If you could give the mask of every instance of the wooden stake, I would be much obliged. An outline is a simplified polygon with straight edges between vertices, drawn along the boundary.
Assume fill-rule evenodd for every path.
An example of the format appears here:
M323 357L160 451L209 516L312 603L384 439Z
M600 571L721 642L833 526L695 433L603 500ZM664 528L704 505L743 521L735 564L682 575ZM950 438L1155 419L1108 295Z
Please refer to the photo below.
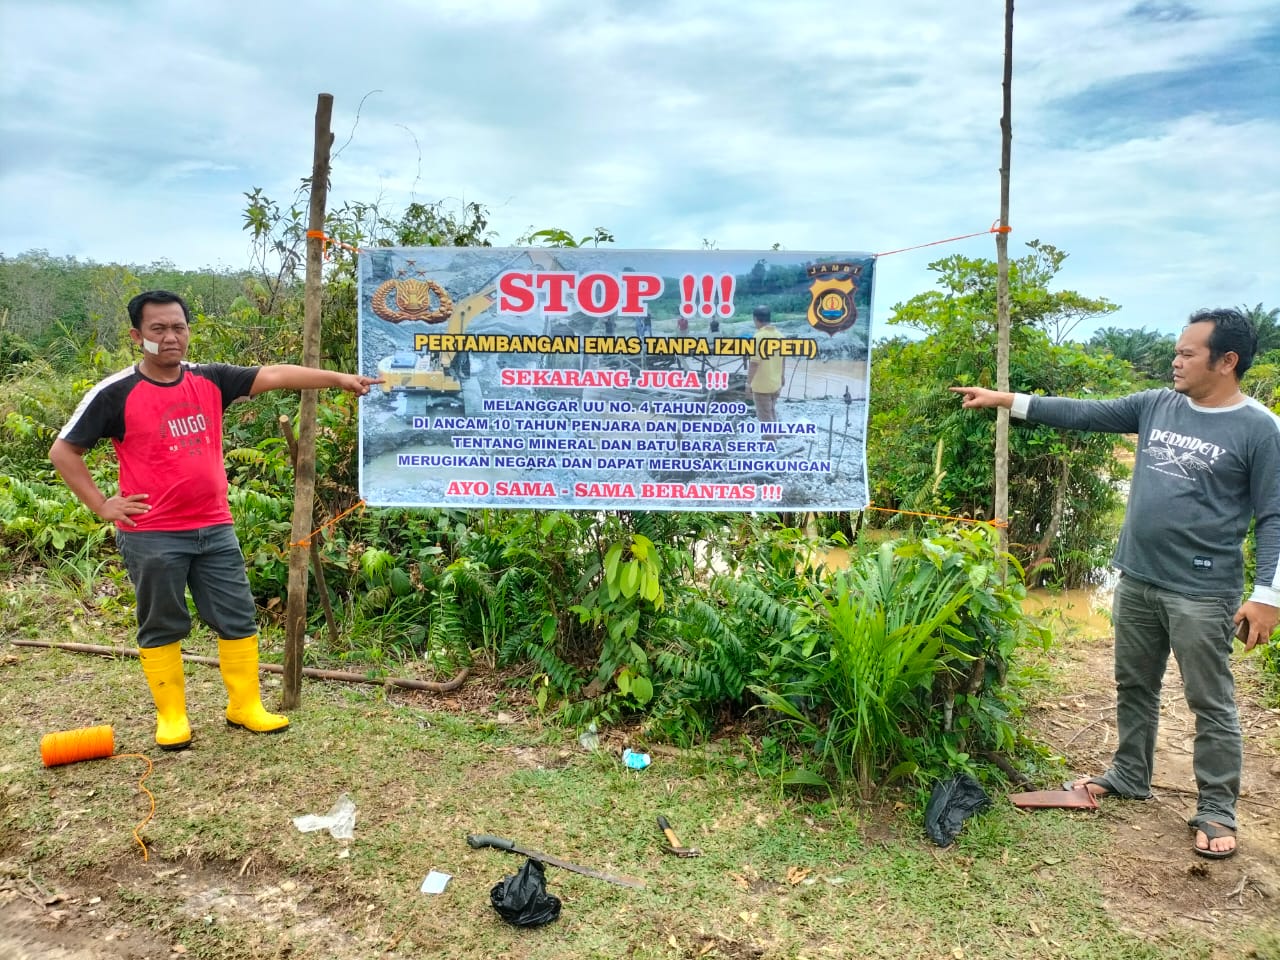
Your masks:
M997 259L997 391L1009 391L1010 310L1008 246L1010 166L1011 162L1011 100L1014 0L1006 0L1003 81L1003 112L1000 124L1002 136L1000 179L1000 230L996 235ZM1002 407L997 410L995 464L994 518L1003 523L998 528L1002 555L1008 550L1008 529L1009 507L1008 484L1009 449L1009 411ZM1002 580L1007 572L1007 564L1001 561Z
M331 645L336 648L340 638L331 602L328 593L320 547L323 541L323 533L316 533L311 541L309 549L312 573L316 580ZM296 473L298 466L298 446L289 417L282 414L278 419L278 427L288 446L292 466Z
M308 585L308 549L300 545L311 534L315 488L315 447L317 390L302 390L300 403L297 469L295 473L295 498L293 512L286 615L286 639L281 708L287 710L300 707ZM311 183L304 296L304 335L303 366L318 367L320 358L323 233L325 221L330 152L334 137L331 131L333 96L322 92L318 97L315 117L313 163Z

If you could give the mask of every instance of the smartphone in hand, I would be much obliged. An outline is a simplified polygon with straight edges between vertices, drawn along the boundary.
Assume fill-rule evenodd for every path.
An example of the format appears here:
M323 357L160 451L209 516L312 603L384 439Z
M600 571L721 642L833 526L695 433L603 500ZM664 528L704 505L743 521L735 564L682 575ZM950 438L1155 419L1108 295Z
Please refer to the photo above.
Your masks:
M1247 644L1250 630L1249 621L1245 618L1239 622L1235 635L1236 639Z

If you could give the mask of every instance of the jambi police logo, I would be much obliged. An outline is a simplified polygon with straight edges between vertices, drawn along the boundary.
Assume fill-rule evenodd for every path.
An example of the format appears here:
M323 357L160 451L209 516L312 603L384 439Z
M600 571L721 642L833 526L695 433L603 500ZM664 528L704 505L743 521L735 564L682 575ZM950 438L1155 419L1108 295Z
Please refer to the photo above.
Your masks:
M382 319L396 324L407 321L420 321L432 324L447 321L453 313L453 301L445 289L420 270L412 271L417 275L409 276L405 270L400 270L396 278L386 280L376 288L371 301L372 311ZM406 265L412 270L417 265L411 259Z
M862 271L862 265L842 262L809 265L806 272L812 281L810 287L811 303L808 309L808 321L812 327L833 336L837 333L853 326L858 316L854 299L857 286L857 279Z

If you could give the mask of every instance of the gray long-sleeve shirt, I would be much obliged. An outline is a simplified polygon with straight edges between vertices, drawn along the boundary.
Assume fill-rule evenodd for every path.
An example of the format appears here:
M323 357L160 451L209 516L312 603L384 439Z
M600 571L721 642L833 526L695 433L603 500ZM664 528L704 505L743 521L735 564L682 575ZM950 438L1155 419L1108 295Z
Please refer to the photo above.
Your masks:
M1242 545L1251 519L1256 519L1256 576L1251 600L1280 607L1280 419L1251 397L1230 407L1201 407L1171 389L1155 389L1112 400L1095 401L1016 394L1011 412L1014 417L1063 428L1138 435L1138 451L1124 523L1113 559L1114 567L1139 580L1191 596L1216 596L1239 602L1244 586Z

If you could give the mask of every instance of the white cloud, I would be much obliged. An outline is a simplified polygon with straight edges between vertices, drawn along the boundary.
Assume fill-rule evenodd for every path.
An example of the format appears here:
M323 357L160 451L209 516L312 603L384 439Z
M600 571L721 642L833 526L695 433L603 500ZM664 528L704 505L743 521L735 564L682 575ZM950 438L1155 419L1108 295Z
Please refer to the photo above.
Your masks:
M283 4L231 2L192 6L153 1L0 5L0 250L10 255L32 246L94 259L237 265L247 262L241 194L256 186L286 203L310 170L315 93L335 94L336 161L330 202L451 198L487 205L500 238L508 242L530 227L610 228L624 247L695 247L708 238L724 248L892 249L986 228L997 215L1003 14L999 4L760 2L405 2ZM1019 7L1015 17L1014 139L1011 254L1035 236L1071 251L1063 283L1126 305L1116 323L1176 315L1209 302L1276 302L1280 111L1273 70L1239 96L1231 77L1280 53L1280 2L1257 0L1186 2L1077 0ZM878 312L933 284L924 264L953 252L993 257L990 238L887 257L879 269Z

